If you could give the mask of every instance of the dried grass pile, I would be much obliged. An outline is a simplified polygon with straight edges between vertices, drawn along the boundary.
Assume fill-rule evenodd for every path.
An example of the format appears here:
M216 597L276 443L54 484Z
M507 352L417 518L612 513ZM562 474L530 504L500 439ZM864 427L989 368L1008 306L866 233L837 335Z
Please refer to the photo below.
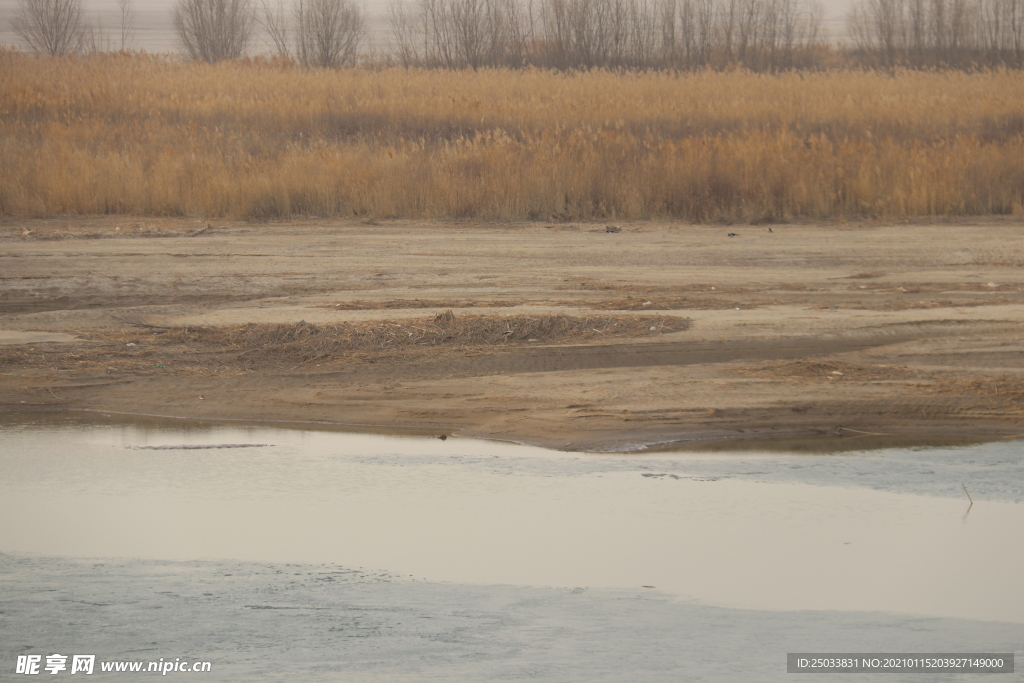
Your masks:
M977 396L998 401L1015 407L1024 410L1024 379L1005 375L999 376L978 376L952 379L944 378L938 381L930 388L937 393L961 396Z
M903 381L917 379L930 379L929 373L904 366L886 365L868 365L828 359L801 359L792 361L782 361L759 369L740 372L753 376L775 379L802 381L812 380L880 382L889 381Z
M752 309L759 307L762 302L741 302L721 299L705 296L652 296L648 298L642 297L629 297L588 302L587 306L596 310L641 310L645 311L666 310L707 310ZM572 302L565 302L565 305L572 305Z
M254 361L286 360L304 362L329 359L357 352L414 349L418 347L486 347L544 343L578 343L601 339L632 337L681 331L690 327L687 319L663 316L603 316L581 317L563 315L519 316L457 316L450 310L430 318L390 321L348 322L324 325L306 323L292 324L249 324L219 328L175 328L160 336L161 343L181 343L239 351L239 357Z
M459 301L448 299L439 300L407 299L389 299L376 301L372 300L357 300L323 305L320 307L338 310L361 310L443 308L451 309L460 308L488 307L499 308L515 306L522 302L515 302L502 300L488 301L477 301L467 300Z

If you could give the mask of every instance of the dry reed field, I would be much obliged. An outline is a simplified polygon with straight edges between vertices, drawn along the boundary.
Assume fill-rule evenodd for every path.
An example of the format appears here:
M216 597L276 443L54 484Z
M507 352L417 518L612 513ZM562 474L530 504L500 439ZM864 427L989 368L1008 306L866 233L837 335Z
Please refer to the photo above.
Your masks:
M740 70L675 73L668 72L507 70L303 69L284 61L250 60L204 64L122 53L59 58L0 52L0 210L5 215L102 214L226 217L260 221L294 216L386 218L462 218L558 220L665 217L695 221L761 221L1011 214L1024 212L1024 82L1018 71L836 71L757 74Z

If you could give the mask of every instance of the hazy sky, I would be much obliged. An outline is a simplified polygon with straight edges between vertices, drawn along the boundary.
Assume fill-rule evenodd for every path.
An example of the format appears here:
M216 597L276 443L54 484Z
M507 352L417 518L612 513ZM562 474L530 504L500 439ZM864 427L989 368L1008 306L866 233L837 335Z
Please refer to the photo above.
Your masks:
M134 0L137 17L137 30L132 47L152 52L173 52L178 50L170 19L170 9L174 0ZM84 0L87 13L93 21L98 17L109 29L112 37L118 30L119 23L116 0ZM851 0L820 0L825 10L825 28L834 36L841 34L843 19ZM19 38L11 31L10 22L18 0L0 0L0 44L19 44ZM371 18L371 31L379 32L384 30L382 19L390 0L363 0L362 4L367 10ZM254 51L266 49L261 37L254 46Z

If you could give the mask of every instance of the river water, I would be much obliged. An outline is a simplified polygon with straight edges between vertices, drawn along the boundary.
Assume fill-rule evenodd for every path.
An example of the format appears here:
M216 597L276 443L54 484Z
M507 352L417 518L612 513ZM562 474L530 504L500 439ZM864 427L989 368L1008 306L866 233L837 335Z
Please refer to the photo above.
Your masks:
M562 453L507 443L224 424L208 424L95 416L39 415L7 419L0 427L0 560L6 603L0 618L0 657L49 649L93 647L100 658L151 649L162 657L203 656L215 662L213 677L287 678L295 670L308 680L505 680L734 680L738 670L765 681L784 678L786 651L1021 651L1024 643L1024 462L1021 442L812 454L766 452L610 454Z

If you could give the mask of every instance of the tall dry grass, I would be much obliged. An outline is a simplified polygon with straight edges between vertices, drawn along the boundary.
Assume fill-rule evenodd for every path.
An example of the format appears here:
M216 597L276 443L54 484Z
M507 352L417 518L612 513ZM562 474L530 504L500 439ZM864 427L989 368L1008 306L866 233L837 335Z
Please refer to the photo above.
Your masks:
M101 55L89 58L47 58L4 52L0 54L0 212L18 215L123 213L267 219L297 215L385 217L581 219L669 216L694 221L992 214L1020 213L1024 204L1024 81L1018 72L904 72L891 75L868 71L768 74L736 72L690 74L481 70L306 70L268 61L188 64L142 55Z

